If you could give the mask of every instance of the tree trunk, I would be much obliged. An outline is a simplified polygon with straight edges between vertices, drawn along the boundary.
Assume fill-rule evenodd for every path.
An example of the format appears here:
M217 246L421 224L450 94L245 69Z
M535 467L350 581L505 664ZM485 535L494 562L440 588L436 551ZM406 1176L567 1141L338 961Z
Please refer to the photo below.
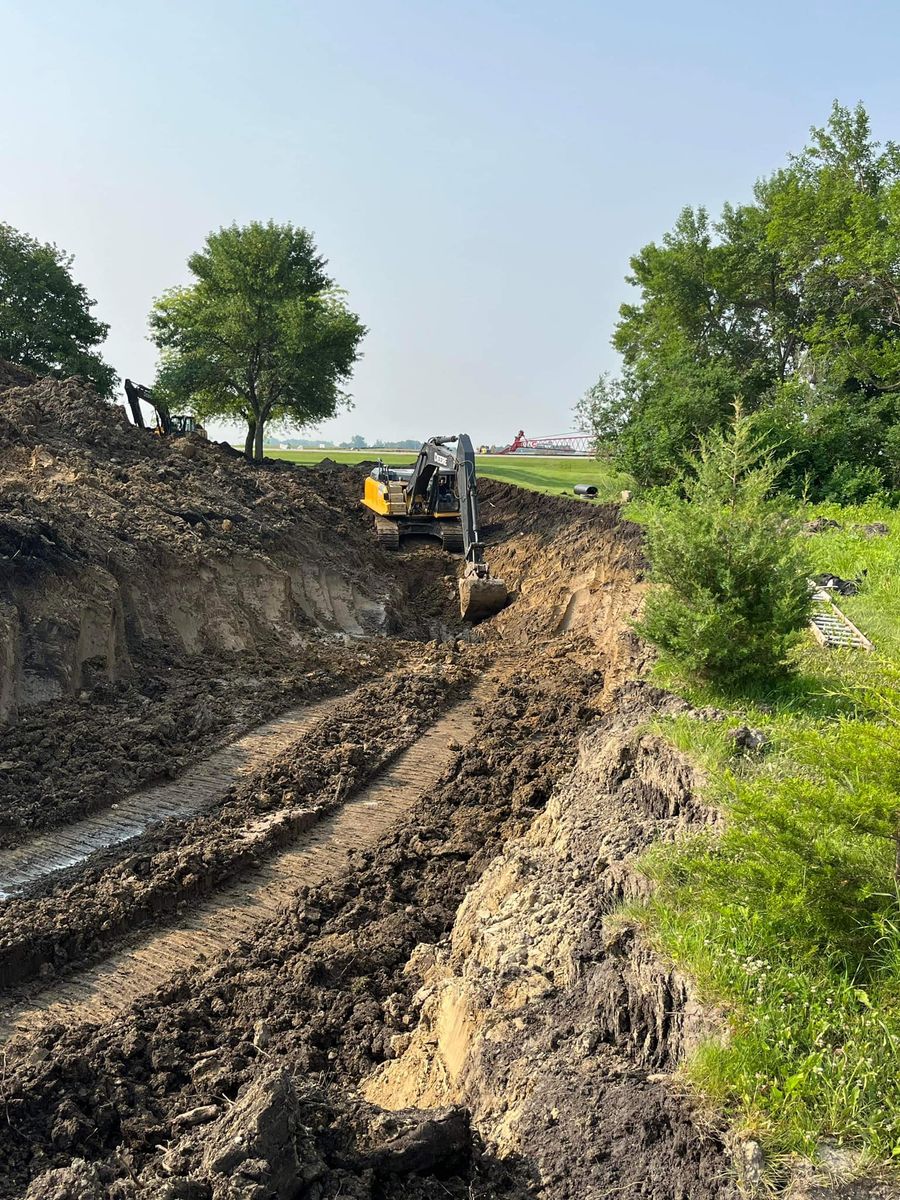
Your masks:
M254 434L254 443L253 460L260 463L264 457L264 438L265 416L261 413L257 419Z
M255 418L248 418L247 433L245 439L244 455L248 460L252 460L254 456L254 445L256 429L256 422Z

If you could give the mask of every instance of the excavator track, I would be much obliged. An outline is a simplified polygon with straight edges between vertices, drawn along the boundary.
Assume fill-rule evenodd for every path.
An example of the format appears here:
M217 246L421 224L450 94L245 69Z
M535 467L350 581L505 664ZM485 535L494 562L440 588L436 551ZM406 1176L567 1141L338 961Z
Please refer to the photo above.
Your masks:
M366 787L273 858L233 882L165 928L133 935L123 949L34 996L0 1011L0 1038L6 1039L21 1031L33 1031L53 1022L106 1021L182 969L201 969L210 957L232 948L239 939L251 938L258 923L270 924L302 883L308 885L346 868L347 852L371 845L438 781L459 746L474 737L476 726L475 709L488 683L484 680L468 699L457 704Z
M400 539L398 526L396 522L384 517L376 515L375 520L376 535L380 546L386 550L395 551L399 549Z
M138 835L165 819L192 816L225 794L229 787L302 737L315 723L336 710L344 698L334 698L295 708L250 731L185 770L178 778L139 790L118 803L64 827L43 833L16 847L0 851L0 901L10 898L52 873L77 866L98 850L105 850Z
M459 522L444 519L439 522L443 549L447 552L457 554L463 552L463 533Z

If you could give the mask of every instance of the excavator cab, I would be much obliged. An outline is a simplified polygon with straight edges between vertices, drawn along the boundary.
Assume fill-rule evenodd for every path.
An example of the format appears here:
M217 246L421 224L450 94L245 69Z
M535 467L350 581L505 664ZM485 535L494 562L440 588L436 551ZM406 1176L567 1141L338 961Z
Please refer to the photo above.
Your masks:
M186 436L192 434L197 434L204 438L208 436L205 429L195 416L188 414L171 414L170 419L172 426L172 434L175 436Z
M503 581L492 576L484 560L480 536L474 453L469 436L462 434L424 442L413 468L400 468L379 463L366 478L362 503L373 512L377 538L386 549L398 549L402 537L415 535L438 538L446 551L464 554L465 568L459 586L461 612L464 619L476 622L499 611L508 601L508 591Z

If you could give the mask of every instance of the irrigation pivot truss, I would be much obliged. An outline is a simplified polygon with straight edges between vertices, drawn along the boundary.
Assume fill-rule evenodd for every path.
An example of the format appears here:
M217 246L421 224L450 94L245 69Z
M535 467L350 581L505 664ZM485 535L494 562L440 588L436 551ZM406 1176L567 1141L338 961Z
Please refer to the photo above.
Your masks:
M503 454L563 454L577 456L592 457L594 452L593 439L589 434L571 434L549 437L527 438L521 429L511 444L496 453Z

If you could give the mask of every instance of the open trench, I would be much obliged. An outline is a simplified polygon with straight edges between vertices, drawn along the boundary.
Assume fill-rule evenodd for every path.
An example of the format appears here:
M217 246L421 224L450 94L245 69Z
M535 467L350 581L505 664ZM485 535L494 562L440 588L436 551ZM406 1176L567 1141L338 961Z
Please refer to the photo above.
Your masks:
M469 640L433 646L344 696L288 711L166 782L0 853L0 1036L5 1040L0 1095L9 1133L0 1142L0 1197L272 1198L475 1196L649 1196L661 1200L716 1200L735 1195L723 1137L672 1078L686 1052L715 1027L684 979L658 960L635 932L606 919L646 885L629 863L651 843L712 819L695 801L690 770L641 730L671 699L628 680L641 673L642 652L626 625L639 600L637 536L614 512L486 487L491 563L515 592L512 605ZM411 556L410 577L439 593L444 562Z

